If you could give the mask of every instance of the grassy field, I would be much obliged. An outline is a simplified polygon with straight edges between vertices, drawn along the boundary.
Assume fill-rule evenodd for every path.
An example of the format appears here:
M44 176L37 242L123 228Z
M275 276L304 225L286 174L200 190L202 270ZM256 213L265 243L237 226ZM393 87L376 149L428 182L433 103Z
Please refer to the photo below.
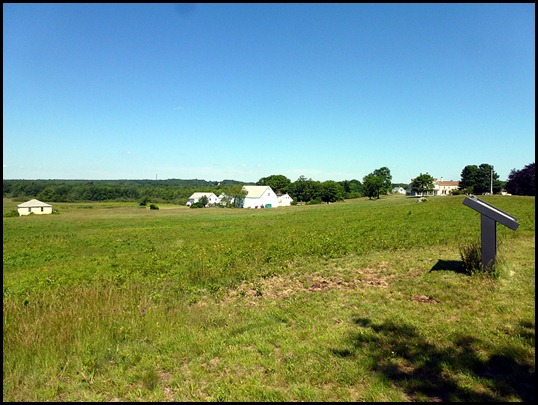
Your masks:
M3 401L499 401L535 401L535 197L485 196L480 198L515 216L520 224L516 232L497 224L499 278L468 275L461 271L460 247L480 239L480 214L462 204L464 196L434 197L419 205L414 198L399 196L376 200L358 199L340 203L259 210L210 208L198 209L160 204L157 211L137 207L137 203L52 203L60 214L3 218ZM3 214L16 210L17 203L4 199Z

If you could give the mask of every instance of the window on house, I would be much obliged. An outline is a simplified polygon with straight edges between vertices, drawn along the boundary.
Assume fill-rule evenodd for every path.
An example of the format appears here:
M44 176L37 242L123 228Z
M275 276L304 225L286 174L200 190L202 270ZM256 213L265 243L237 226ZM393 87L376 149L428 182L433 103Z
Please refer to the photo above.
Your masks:
M28 212L31 212L31 208L28 208Z
M41 212L45 211L44 210L44 208L42 207L40 207Z

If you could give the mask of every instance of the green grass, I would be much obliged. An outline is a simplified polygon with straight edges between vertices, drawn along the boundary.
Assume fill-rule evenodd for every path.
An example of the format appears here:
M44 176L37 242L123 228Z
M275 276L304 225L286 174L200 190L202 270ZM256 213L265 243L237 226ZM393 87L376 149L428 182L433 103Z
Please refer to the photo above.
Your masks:
M438 197L421 204L402 196L373 201L360 199L340 203L261 210L197 209L159 203L159 210L140 209L137 203L52 204L60 215L3 218L4 248L3 255L4 401L516 401L534 401L535 333L535 228L534 197L483 196L486 201L516 217L521 226L515 231L497 225L499 278L469 276L461 271L460 246L480 239L480 215L462 204L464 196ZM4 200L4 213L12 211L18 203Z

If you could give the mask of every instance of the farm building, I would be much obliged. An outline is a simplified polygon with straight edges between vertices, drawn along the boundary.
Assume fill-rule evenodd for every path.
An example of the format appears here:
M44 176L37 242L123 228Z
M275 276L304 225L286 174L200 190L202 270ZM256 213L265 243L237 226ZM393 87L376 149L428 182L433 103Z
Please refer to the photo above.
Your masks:
M436 180L434 184L434 195L450 195L451 190L457 190L459 187L459 181L444 181L442 177L440 180Z
M200 192L194 192L189 198L186 204L188 206L189 206L197 202L204 196L206 196L208 200L208 205L217 204L221 201L220 200L214 193Z
M291 196L289 196L286 192L285 194L279 193L281 194L277 194L278 206L290 206L293 200Z
M443 196L450 195L451 190L457 190L459 187L459 181L443 181L443 177L439 180L434 178L434 190L426 195L439 196ZM422 194L412 190L412 185L410 184L407 191L407 195L420 197Z
M22 203L17 206L19 215L20 216L32 214L52 214L52 206L36 199L32 199L32 200Z
M278 200L277 196L270 186L243 186L243 190L247 191L247 194L244 199L243 208L273 208L278 206Z
M393 194L406 194L406 190L402 187L401 186L399 187L394 187L391 192Z

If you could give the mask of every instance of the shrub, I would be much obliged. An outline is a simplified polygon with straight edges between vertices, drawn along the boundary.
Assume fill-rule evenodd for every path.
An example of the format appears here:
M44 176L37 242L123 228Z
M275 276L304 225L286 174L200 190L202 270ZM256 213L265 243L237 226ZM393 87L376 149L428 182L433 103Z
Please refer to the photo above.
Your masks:
M469 275L478 275L478 274L490 276L494 278L498 278L499 274L498 268L497 264L489 266L484 266L482 263L481 244L475 241L469 243L465 245L460 246L460 255L464 264L464 272Z
M17 210L12 210L12 211L4 213L3 217L14 217L19 216L19 214Z
M199 201L190 205L190 208L204 208L205 206L206 205L202 203L204 202Z
M158 206L157 206L154 204L150 204L150 209L153 210L157 210L159 209Z

